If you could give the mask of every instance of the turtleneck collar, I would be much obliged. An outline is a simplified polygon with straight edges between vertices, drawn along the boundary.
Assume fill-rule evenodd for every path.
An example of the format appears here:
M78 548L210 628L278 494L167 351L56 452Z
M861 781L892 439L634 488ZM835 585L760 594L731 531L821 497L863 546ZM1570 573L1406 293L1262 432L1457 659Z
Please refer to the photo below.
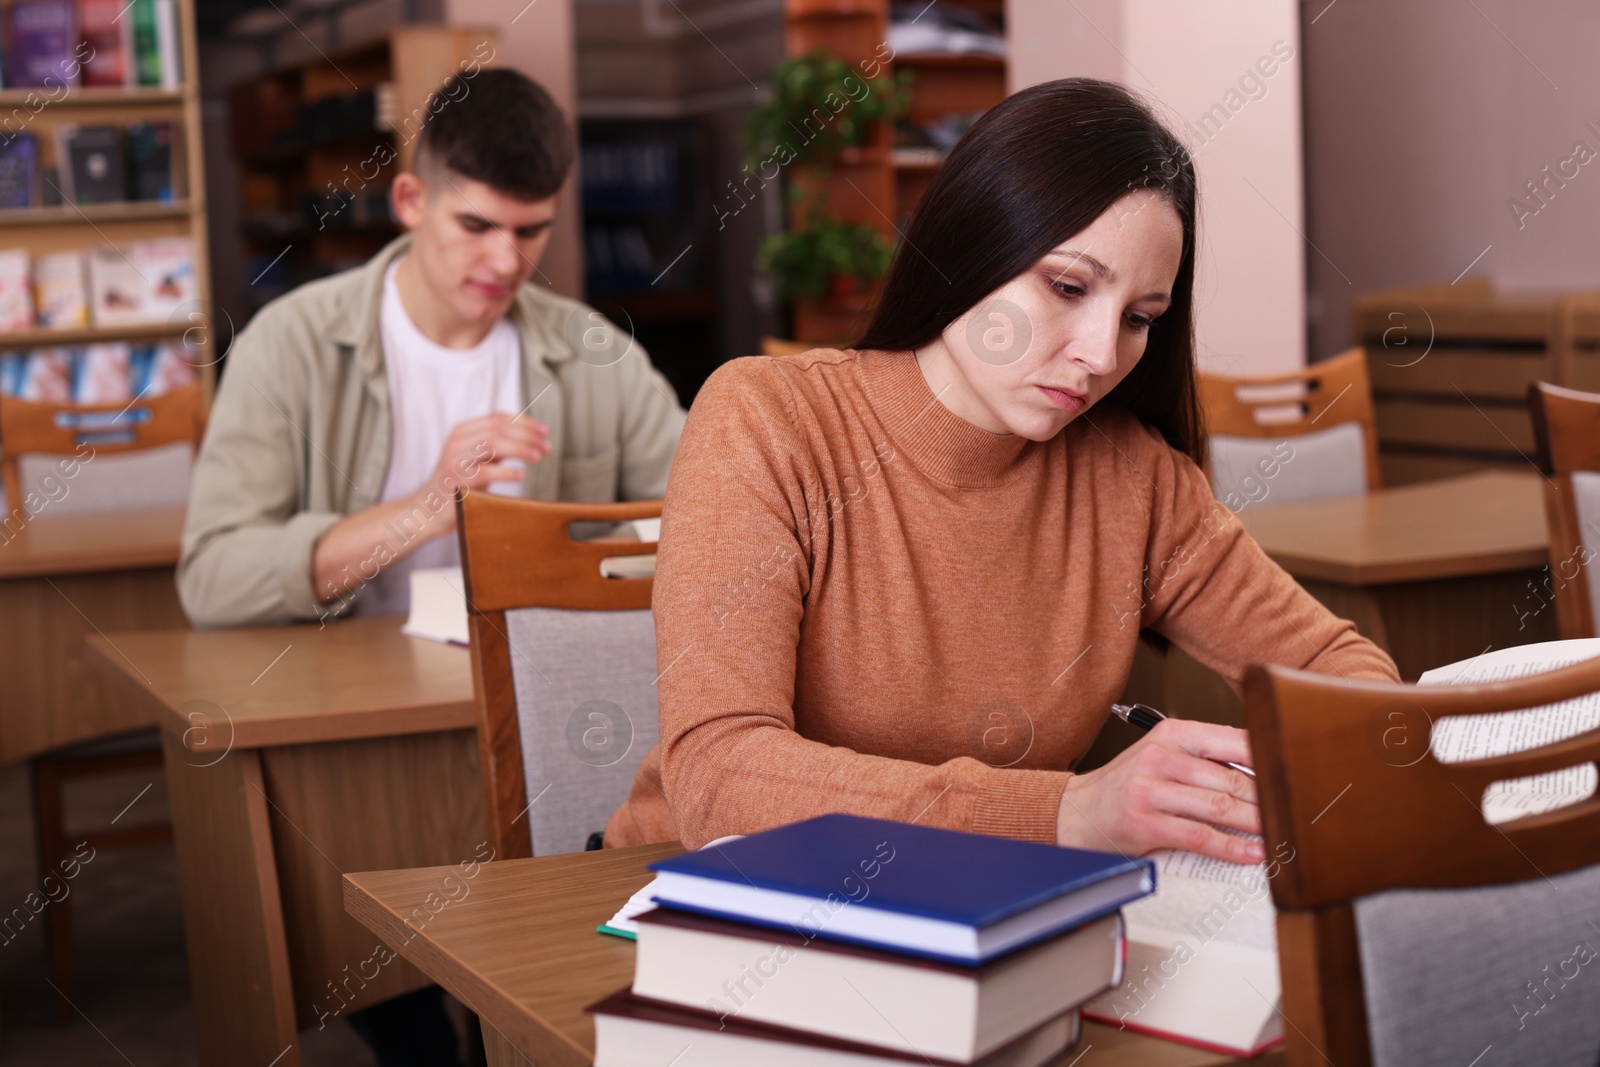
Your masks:
M901 452L919 469L938 482L957 488L987 488L1001 485L1015 478L1028 460L1043 450L1036 443L1017 435L993 433L973 425L950 411L928 386L913 354L862 350L858 360L867 400Z

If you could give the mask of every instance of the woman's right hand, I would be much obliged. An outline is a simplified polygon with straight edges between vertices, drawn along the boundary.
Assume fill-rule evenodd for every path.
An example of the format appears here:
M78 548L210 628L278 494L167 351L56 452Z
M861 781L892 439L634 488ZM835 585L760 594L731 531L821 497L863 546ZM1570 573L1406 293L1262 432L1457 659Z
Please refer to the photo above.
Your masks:
M1103 767L1070 777L1059 807L1057 837L1060 845L1141 855L1162 847L1188 850L1233 863L1257 863L1265 859L1262 844L1218 831L1219 826L1259 835L1261 830L1255 783L1249 776L1214 761L1223 760L1250 765L1251 755L1245 730L1190 720L1167 719Z

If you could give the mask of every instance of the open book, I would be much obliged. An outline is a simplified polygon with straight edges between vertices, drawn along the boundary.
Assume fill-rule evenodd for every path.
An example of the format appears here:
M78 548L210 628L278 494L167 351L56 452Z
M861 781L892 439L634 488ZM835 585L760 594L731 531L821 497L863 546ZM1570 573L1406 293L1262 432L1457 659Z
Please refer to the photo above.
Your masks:
M1591 695L1545 707L1486 715L1450 717L1434 724L1430 745L1435 758L1445 763L1492 757L1546 745L1600 727L1600 696ZM1553 670L1600 655L1600 638L1540 643L1488 652L1476 658L1425 672L1418 680L1421 685L1467 684L1507 680ZM1597 789L1596 767L1591 763L1544 774L1493 783L1480 801L1486 822L1499 823L1548 811L1587 799Z
M1279 980L1270 879L1294 854L1281 844L1262 866L1238 866L1179 851L1158 852L1157 893L1125 907L1129 956L1122 985L1085 1005L1083 1014L1106 1022L1236 1054L1250 1054L1280 1039ZM1593 695L1540 708L1441 720L1431 729L1430 747L1437 760L1448 763L1489 757L1546 745L1600 726L1600 696ZM1510 679L1548 671L1600 655L1600 638L1516 646L1428 671L1419 678L1419 685L1469 684ZM1592 763L1555 772L1492 784L1481 801L1485 820L1495 824L1577 803L1595 793L1598 773Z
M1184 851L1161 850L1151 856L1158 864L1157 893L1124 906L1128 955L1122 985L1084 1005L1084 1015L1111 1024L1235 1055L1251 1055L1281 1040L1280 984L1270 880L1294 854L1282 845L1261 865L1236 865Z

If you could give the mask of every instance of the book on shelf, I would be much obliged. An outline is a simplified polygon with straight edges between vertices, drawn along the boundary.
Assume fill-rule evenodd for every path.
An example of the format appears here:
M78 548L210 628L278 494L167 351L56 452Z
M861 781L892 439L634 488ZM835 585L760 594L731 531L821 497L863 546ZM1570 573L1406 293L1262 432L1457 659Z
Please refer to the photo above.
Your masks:
M132 399L130 350L128 344L113 342L86 346L72 353L72 401L77 404L98 405L126 403Z
M115 405L167 394L196 384L198 372L173 343L133 346L116 342L75 348L49 348L0 354L0 393L38 402Z
M1270 879L1294 854L1277 855L1263 864L1236 865L1185 851L1163 850L1153 856L1159 867L1157 892L1125 907L1127 962L1120 985L1082 1006L1086 1016L1112 1025L1238 1056L1253 1055L1283 1039L1274 909L1270 897Z
M127 5L131 28L131 53L133 68L132 85L176 89L182 83L181 42L177 25L177 9L173 0L131 0Z
M95 246L88 253L88 272L92 319L96 326L109 327L166 322L197 298L192 240L187 237L168 237L136 242L125 249L112 246Z
M66 250L41 256L34 265L34 285L38 326L54 328L80 328L88 324L88 305L83 252L76 250Z
M1081 1023L1075 1011L1060 1015L986 1057L973 1061L954 1061L913 1053L899 1053L818 1035L768 1026L738 1017L726 1017L647 1000L625 988L588 1007L595 1022L595 1067L661 1067L670 1062L676 1067L902 1067L909 1064L948 1067L970 1062L975 1067L1043 1067L1054 1062L1077 1042Z
M128 85L132 71L126 48L128 24L121 18L125 0L77 0L77 15L80 38L89 51L82 70L82 85L98 87L119 87Z
M29 207L37 201L36 187L38 174L38 141L32 133L19 133L8 140L0 141L0 209L20 209Z
M192 239L188 237L165 237L136 242L131 246L131 255L146 286L142 311L146 322L167 322L186 305L194 302L198 296Z
M82 205L120 202L126 199L127 188L122 131L114 125L79 126L75 124L63 124L57 127L57 157L63 184L62 193L68 203Z
M31 328L34 322L30 256L26 249L15 248L0 251L0 330L21 330Z
M656 902L679 909L776 928L814 930L819 937L963 964L981 964L1114 911L1154 890L1155 865L1148 860L842 814L829 814L755 834L720 847L688 853L654 863Z
M176 0L156 0L156 31L157 49L161 70L159 84L163 89L174 90L181 86L182 76L181 44L178 32Z
M125 131L127 152L128 196L132 201L152 201L171 202L174 198L172 162L173 126L167 122L137 122L129 125Z
M20 399L37 403L66 404L71 402L72 368L70 353L65 349L47 348L6 355L3 378L0 382L0 391Z
M79 69L77 57L78 35L76 11L72 0L18 0L7 7L7 67L5 79L7 87L54 87L77 84Z
M95 246L88 251L87 267L92 321L96 327L110 327L141 324L147 321L143 311L145 280L126 252L113 246Z
M639 916L634 994L654 1001L891 1050L966 1064L984 1058L1120 981L1124 951L1121 916L1117 912L980 967L961 966L826 941L799 931L777 931L658 907Z
M190 386L199 380L199 371L188 357L180 342L164 342L157 344L133 346L130 357L130 398L159 396Z

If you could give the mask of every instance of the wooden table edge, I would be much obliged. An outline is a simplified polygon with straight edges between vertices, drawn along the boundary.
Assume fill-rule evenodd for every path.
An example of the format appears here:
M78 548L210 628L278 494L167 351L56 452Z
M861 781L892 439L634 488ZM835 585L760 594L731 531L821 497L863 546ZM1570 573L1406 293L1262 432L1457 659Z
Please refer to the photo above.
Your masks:
M526 1035L531 1030L546 1036L540 1044L554 1043L562 1053L571 1055L577 1063L592 1064L592 1054L571 1041L535 1013L523 1007L511 994L475 971L456 962L455 957L421 930L416 930L361 883L362 874L387 872L353 872L342 875L345 911L480 1017L527 1057ZM542 1057L551 1054L547 1047L536 1054Z
M1263 549L1271 559L1298 580L1314 580L1355 587L1364 587L1473 577L1538 569L1549 563L1549 546L1529 547L1513 552L1489 551L1475 555L1433 559L1428 558L1378 564L1343 564L1319 557Z
M12 565L4 554L0 552L0 580L16 579L45 576L50 577L175 567L180 555L177 544L169 546L149 546L113 560L106 560L104 552L64 553L60 556L43 558L29 556L21 565Z
M229 727L229 748L250 749L443 732L477 727L476 706L472 700L426 703L388 710L379 716L366 709L247 722L242 726L221 709ZM127 694L152 703L161 727L177 736L179 745L191 751L204 750L187 742L186 737L197 724L183 709L172 705L129 673L123 664L139 669L104 634L86 636L87 659ZM205 721L206 735L217 724Z
M426 930L414 928L362 883L367 875L390 875L386 870L354 870L343 875L345 912L438 984L514 1045L518 1052L538 1063L546 1056L573 1057L573 1063L588 1067L595 1063L592 1054L574 1043L505 990L458 961L451 952L429 936ZM676 840L658 845L637 846L674 857L684 849ZM441 876L454 871L453 867L436 867Z

